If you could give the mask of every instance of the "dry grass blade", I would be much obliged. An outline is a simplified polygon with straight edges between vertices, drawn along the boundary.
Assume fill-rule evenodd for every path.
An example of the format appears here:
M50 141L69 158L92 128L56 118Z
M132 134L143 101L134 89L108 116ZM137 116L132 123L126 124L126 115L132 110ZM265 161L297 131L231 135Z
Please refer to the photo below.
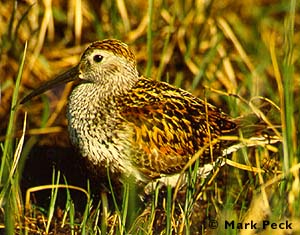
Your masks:
M82 0L75 0L75 26L74 24L75 30L75 41L76 45L80 44L82 33L82 15Z
M210 148L210 146L214 146L220 140L216 139L215 139L210 142L211 143L206 143L201 149L197 151L194 155L187 163L182 170L178 179L175 189L174 188L173 198L174 202L176 200L177 194L181 185L182 185L184 176L187 169L193 165L201 155L202 156L204 152L207 148Z
M38 40L34 50L33 55L30 59L29 66L30 69L32 69L40 53L43 46L47 30L49 30L50 34L48 34L52 39L54 38L53 34L54 30L53 15L51 2L53 1L51 0L45 0L43 1L45 9L45 14L43 15L43 19L40 28Z
M125 32L127 32L131 31L131 28L129 19L126 7L124 0L119 0L118 2L117 0L117 4L120 14L121 15L125 30Z
M1 74L0 143L5 157L0 171L14 180L13 198L1 199L1 204L9 202L13 209L5 215L0 214L0 224L6 217L6 226L17 233L24 233L24 219L35 227L29 228L28 233L42 233L48 225L48 234L61 232L49 229L49 220L54 228L61 228L63 223L56 223L53 218L44 216L49 212L48 198L40 203L39 194L55 188L45 174L53 164L63 172L71 185L85 185L88 175L78 169L77 159L71 154L76 154L66 137L67 123L64 110L72 85L56 88L40 99L33 100L28 105L18 106L14 112L16 121L11 125L8 118L16 82L16 75L20 66L19 57L25 42L29 41L21 84L19 91L19 98L55 75L79 62L81 54L90 42L107 38L116 38L130 45L136 55L139 73L145 75L146 70L152 78L171 83L205 99L244 124L239 134L218 138L222 143L235 143L223 152L215 165L208 164L213 170L203 178L198 177L194 187L189 180L194 172L201 173L197 166L197 161L205 151L214 149L216 142L208 143L191 158L180 175L170 201L165 186L144 197L138 212L130 213L116 202L120 209L116 210L109 194L104 197L108 185L98 175L90 177L95 181L91 189L79 191L94 199L85 207L85 199L74 208L84 207L84 212L80 210L75 212L84 216L74 223L79 224L79 230L63 230L65 234L80 232L84 233L133 234L162 234L166 233L197 234L237 234L280 234L284 232L299 233L300 204L299 149L298 145L299 117L299 58L299 6L295 0L284 2L258 0L230 1L141 1L43 0L32 5L30 1L20 1L16 4L10 1L1 1L0 14L0 70ZM220 230L225 219L243 223L267 219L282 222L279 217L293 222L293 230L240 230L234 229ZM219 223L218 230L211 230L205 226L208 218L215 218ZM125 194L118 185L109 189L124 202ZM35 214L34 206L41 208L42 216ZM134 224L129 224L130 217L138 216ZM31 217L24 217L24 206ZM179 187L184 179L188 182L185 186ZM249 136L253 129L258 136ZM39 199L33 204L33 194ZM72 198L77 199L76 192L72 192ZM2 185L11 185L3 179ZM21 190L26 197L22 201ZM25 169L19 176L19 170ZM69 187L58 184L63 188Z
M62 188L69 189L73 189L82 192L86 195L88 202L90 199L90 195L86 190L82 188L77 186L69 185L58 184L56 185L42 185L30 188L26 191L25 204L26 212L27 215L30 211L31 206L30 201L31 194L34 192L43 191L41 190L57 189Z
M24 118L22 134L18 144L15 151L15 154L14 154L12 166L10 170L9 178L12 178L15 173L19 161L21 156L22 150L24 143L25 134L26 130L27 118L27 113L25 113Z
M259 168L251 166L250 166L243 164L241 164L237 162L232 161L232 160L227 159L224 161L225 163L226 164L239 169L244 170L251 172L260 173L265 173L265 170L262 169L258 167Z

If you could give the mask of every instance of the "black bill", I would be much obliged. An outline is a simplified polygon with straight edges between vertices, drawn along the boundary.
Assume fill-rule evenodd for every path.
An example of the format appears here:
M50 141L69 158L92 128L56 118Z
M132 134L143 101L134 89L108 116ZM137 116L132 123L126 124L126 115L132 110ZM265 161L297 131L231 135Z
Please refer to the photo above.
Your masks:
M76 80L78 77L79 71L77 65L69 70L53 79L43 84L39 87L34 90L29 94L23 98L20 102L20 104L23 104L32 99L32 98L41 94L48 90L49 90L61 84L67 83Z

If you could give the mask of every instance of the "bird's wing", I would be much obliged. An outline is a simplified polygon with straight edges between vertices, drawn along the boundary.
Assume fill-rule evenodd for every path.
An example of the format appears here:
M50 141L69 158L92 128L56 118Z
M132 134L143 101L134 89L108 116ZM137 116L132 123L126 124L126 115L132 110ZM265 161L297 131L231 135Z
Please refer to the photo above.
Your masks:
M133 134L132 139L132 157L133 163L137 165L139 169L152 177L157 177L161 174L167 174L178 173L193 155L207 143L212 140L218 137L228 130L235 128L235 126L226 115L216 108L193 96L189 93L165 83L157 82L145 79L138 82L128 95L122 97L122 104L118 105L122 108L121 115L125 120L126 125L131 129ZM201 158L199 163L203 163L211 161L211 155L208 148ZM214 148L220 148L219 145Z

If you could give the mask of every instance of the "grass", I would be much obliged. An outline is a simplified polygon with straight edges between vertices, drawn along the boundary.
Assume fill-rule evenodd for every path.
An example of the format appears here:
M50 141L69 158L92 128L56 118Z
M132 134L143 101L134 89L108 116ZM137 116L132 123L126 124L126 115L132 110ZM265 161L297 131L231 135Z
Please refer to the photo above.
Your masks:
M15 85L14 93L13 93L9 120L7 129L5 142L1 145L3 153L1 161L0 173L2 190L1 189L0 197L1 205L4 205L5 212L4 216L4 220L6 225L6 230L7 234L14 234L14 228L15 218L20 224L21 218L21 208L20 201L21 203L19 182L20 176L18 170L18 164L21 154L24 138L26 123L26 115L25 113L24 122L23 134L18 143L13 141L14 123L16 120L16 108L18 97L20 83L26 54L27 44L25 44L24 52L20 62L20 66L18 72Z
M196 234L254 234L254 231L234 228L224 228L225 221L246 223L252 220L260 225L264 219L277 223L287 220L293 223L293 233L299 233L300 210L299 171L299 81L299 33L295 30L299 25L299 4L294 0L287 2L271 2L265 6L263 1L222 2L214 1L205 4L198 1L177 1L173 3L150 0L146 3L135 3L103 1L101 7L92 6L86 1L69 1L69 9L63 8L58 0L44 6L37 4L32 5L3 3L0 14L3 19L0 23L1 85L0 130L1 150L2 155L0 170L1 187L0 198L1 214L1 227L5 228L5 234L33 234L57 232L69 234ZM58 148L68 146L64 138L66 122L62 111L71 88L59 89L25 106L18 106L18 99L39 83L50 78L59 72L77 63L86 43L108 37L116 37L128 43L135 51L141 73L184 88L218 106L235 117L252 112L259 113L268 125L280 124L283 144L277 144L270 148L266 146L257 146L253 148L243 148L228 158L232 161L222 167L218 167L204 179L197 177L198 157L194 157L186 168L188 175L187 188L154 188L152 194L146 196L140 204L138 189L127 181L120 192L111 181L106 186L106 190L94 191L100 185L90 185L86 178L83 185L67 175L67 171L59 170L59 162L50 163L51 175L47 178L42 174L28 186L24 182L33 178L48 156L56 155ZM40 152L37 164L32 172L28 170L28 163L39 146L52 144L57 139L55 145L47 152ZM256 100L268 100L274 103L269 111L260 110ZM84 199L78 200L74 191L78 191ZM265 233L275 232L267 227ZM212 230L215 221L220 225ZM74 160L67 159L68 164Z

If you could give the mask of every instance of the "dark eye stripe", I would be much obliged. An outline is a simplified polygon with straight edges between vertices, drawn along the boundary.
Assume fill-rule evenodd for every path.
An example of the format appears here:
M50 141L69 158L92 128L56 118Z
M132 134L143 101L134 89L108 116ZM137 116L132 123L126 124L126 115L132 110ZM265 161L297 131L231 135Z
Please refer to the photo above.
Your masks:
M96 54L98 55L94 55L93 60L98 63L102 61L103 57L102 55Z

